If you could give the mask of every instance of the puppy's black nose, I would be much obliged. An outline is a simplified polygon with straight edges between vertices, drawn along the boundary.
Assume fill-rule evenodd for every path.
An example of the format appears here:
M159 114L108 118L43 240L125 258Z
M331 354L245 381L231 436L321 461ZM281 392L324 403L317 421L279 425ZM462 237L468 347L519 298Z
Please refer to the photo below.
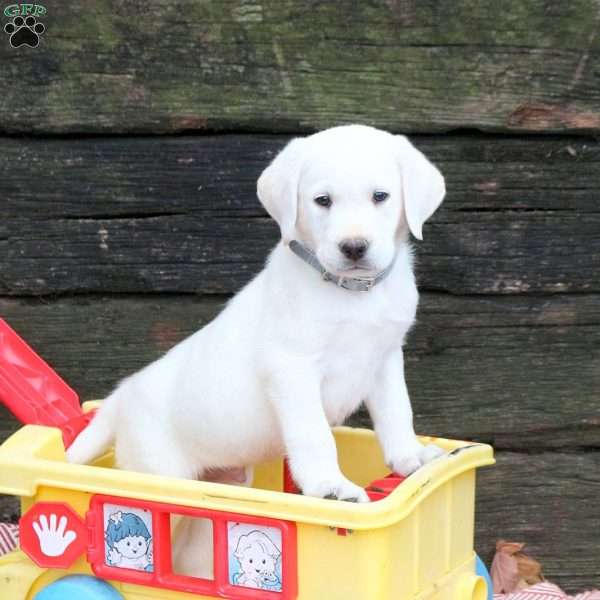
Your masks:
M345 257L356 261L364 257L369 246L369 242L367 240L360 238L353 238L351 239L346 239L339 243L340 250Z

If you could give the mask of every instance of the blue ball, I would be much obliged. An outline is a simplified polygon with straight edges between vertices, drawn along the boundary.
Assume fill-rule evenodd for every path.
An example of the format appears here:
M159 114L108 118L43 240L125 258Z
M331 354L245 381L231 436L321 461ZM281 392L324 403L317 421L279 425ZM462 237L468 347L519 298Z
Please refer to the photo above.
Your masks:
M58 580L49 585L41 591L35 596L34 600L123 600L123 597L108 583L95 577L84 575L71 575Z
M488 589L488 600L493 600L493 584L488 570L483 562L478 555L476 558L476 575L483 577L486 581Z

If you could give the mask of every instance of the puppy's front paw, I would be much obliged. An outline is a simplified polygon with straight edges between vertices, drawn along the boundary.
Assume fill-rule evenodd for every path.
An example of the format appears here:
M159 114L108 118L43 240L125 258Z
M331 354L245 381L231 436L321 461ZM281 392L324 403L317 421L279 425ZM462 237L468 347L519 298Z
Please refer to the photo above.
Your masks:
M425 446L420 444L411 451L392 460L389 465L392 471L401 475L407 476L419 469L419 468L446 453L443 449L433 444Z
M328 499L334 499L352 502L365 503L370 501L368 496L364 489L358 486L346 479L343 478L339 480L326 480L305 485L302 490L304 495Z

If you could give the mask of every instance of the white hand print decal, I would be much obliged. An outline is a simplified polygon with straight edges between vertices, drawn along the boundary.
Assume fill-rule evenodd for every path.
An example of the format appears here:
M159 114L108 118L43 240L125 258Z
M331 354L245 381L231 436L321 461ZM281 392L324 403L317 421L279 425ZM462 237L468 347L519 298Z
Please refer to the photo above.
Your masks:
M41 552L45 555L51 557L61 556L70 544L75 540L77 536L75 532L71 530L65 531L67 524L67 517L63 516L59 520L57 526L57 518L56 514L50 514L49 522L47 516L42 514L39 518L39 520L32 523L33 528L39 540Z

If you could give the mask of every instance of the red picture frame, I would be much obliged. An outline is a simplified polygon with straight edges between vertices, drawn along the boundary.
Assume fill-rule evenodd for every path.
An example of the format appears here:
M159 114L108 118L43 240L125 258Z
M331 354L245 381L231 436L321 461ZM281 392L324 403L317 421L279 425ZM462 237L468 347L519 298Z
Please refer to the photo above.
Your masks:
M94 495L91 499L87 518L91 542L88 548L88 559L94 573L102 578L184 592L230 598L234 600L293 600L298 594L296 523L262 517L175 505L107 495ZM239 523L274 528L281 532L281 560L282 590L278 591L252 588L229 583L228 523ZM106 504L150 511L152 519L153 571L144 571L107 565L104 534L104 508ZM172 565L170 517L172 515L209 519L213 522L213 565L214 579L210 580L181 575L173 572Z

